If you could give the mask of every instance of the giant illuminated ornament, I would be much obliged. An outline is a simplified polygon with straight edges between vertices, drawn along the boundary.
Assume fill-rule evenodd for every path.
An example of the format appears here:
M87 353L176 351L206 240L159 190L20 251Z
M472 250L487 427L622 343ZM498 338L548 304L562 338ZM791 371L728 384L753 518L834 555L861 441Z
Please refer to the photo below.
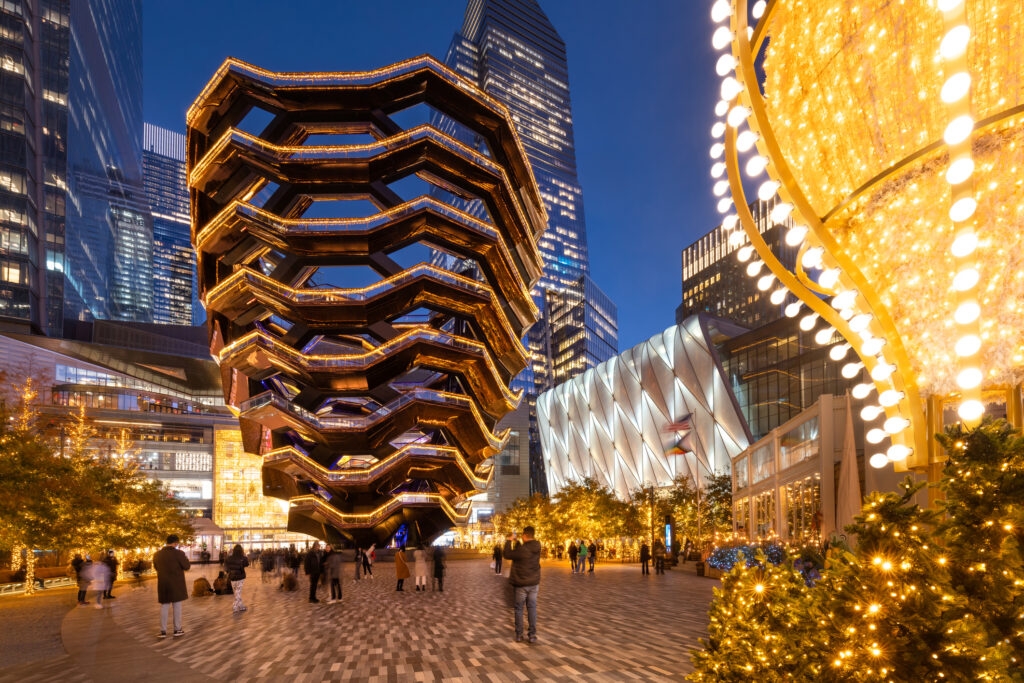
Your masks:
M508 382L528 364L521 337L538 315L529 291L543 269L536 242L546 224L546 213L529 164L506 109L429 57L421 57L368 73L273 73L229 58L188 110L188 177L200 292L208 310L211 349L221 365L226 402L239 412L245 449L262 456L264 493L289 501L289 528L329 540L384 541L400 529L412 540L428 541L468 513L468 499L487 488L491 469L485 462L502 448L507 435L495 433L496 422L520 402ZM396 123L397 114L427 107L429 121L406 130ZM451 254L452 271L427 262L399 264L410 255ZM355 266L374 277L356 287L349 276ZM351 206L369 208L352 218Z
M866 434L871 465L927 470L942 458L931 435L958 418L975 425L989 409L1021 427L1021 384L1024 374L1024 18L1017 0L758 0L718 0L711 5L718 73L722 78L712 150L714 191L748 273L790 317L801 316L808 329L821 326L815 340L827 345L837 333L846 340L830 352L835 360L849 359L842 373L851 378L866 370L872 380L854 388L858 398L876 397L861 413L872 426ZM786 242L801 249L795 271L786 270L758 234L748 208L748 186L764 199L780 195L773 219L794 219Z

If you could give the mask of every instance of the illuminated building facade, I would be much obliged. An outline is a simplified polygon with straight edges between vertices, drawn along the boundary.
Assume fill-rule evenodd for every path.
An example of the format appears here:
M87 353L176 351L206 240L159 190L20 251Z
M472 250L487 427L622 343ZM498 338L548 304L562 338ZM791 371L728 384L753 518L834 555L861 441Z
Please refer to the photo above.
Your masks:
M582 192L577 176L566 45L536 0L468 0L461 31L453 37L446 59L447 65L508 108L529 159L547 211L548 229L538 242L544 261L544 273L532 293L542 312L542 320L530 330L527 341L531 354L531 364L515 381L514 387L524 389L531 413L531 475L535 491L547 491L536 424L535 401L540 392L613 356L617 350L617 315L615 307L591 280ZM583 312L594 325L578 322L579 314L566 314L565 300L577 300L581 295L585 298ZM589 344L571 344L581 325L588 330ZM574 356L555 355L557 347L569 344L574 350ZM546 310L550 297L564 303L555 314ZM465 142L475 143L471 135Z
M735 238L730 239L734 233L722 224L682 250L682 302L675 313L677 323L692 315L702 313L735 321L749 328L755 328L783 317L781 306L770 301L771 291L758 289L757 280L746 276L746 264L738 260L734 254L744 245ZM798 249L784 242L785 231L790 227L788 219L780 224L773 223L770 216L778 198L773 198L767 201L757 200L749 206L759 233L784 262L792 266L796 261Z
M151 228L141 189L140 143L142 102L141 4L130 0L63 2L51 0L23 0L0 5L4 36L0 51L4 66L0 74L0 136L4 151L0 167L0 323L7 329L61 335L64 319L89 320L97 318L150 320L152 300L150 284Z
M539 396L538 419L549 488L554 493L566 483L592 477L626 500L639 487L669 485L676 476L688 476L701 486L709 474L730 471L732 459L750 444L750 434L717 356L716 344L744 330L730 323L696 315Z
M485 491L492 472L487 462L506 447L510 430L497 430L497 422L519 405L521 394L508 386L528 361L521 339L538 314L529 290L543 270L537 243L546 225L545 207L507 109L430 58L420 57L372 72L281 74L228 59L188 110L188 175L200 290L208 311L211 351L219 358L225 399L239 410L244 451L263 458L263 492L289 502L288 528L335 542L344 538L384 542L402 529L410 541L431 539L468 515L468 499ZM486 156L429 124L403 129L392 116L421 103L474 131L488 148ZM475 277L425 262L405 267L398 262L419 246L475 262ZM430 190L439 187L452 194L480 199L488 208L486 221L434 197ZM344 199L363 201L370 215L342 218ZM252 115L268 120L254 133L244 131ZM424 181L410 192L407 181Z
M152 216L153 234L153 322L161 324L188 325L202 322L205 317L198 303L195 276L195 253L191 246L188 190L185 165L185 135L146 123L143 130L143 175L146 194ZM194 320L194 312L201 313Z

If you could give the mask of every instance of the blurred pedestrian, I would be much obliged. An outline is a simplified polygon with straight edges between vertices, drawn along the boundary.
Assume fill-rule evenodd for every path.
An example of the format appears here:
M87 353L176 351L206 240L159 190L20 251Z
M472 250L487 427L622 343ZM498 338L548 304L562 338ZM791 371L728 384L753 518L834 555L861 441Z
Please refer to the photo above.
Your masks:
M585 540L580 540L578 546L577 573L582 574L586 572L587 558L587 554L588 550Z
M404 591L404 580L410 576L410 572L405 553L405 546L403 545L398 550L395 555L396 577L397 580L396 591Z
M534 527L526 526L523 530L523 541L517 543L515 533L507 537L503 550L503 556L513 562L509 579L515 594L515 642L522 642L524 633L523 614L525 606L529 622L527 635L530 643L537 642L537 601L540 579L540 560L542 548L540 543L534 539Z
M316 541L310 550L306 553L303 564L305 573L309 579L309 603L319 603L317 596L317 590L320 580L322 572L322 558L318 541Z
M236 544L228 557L225 561L225 568L227 572L227 577L231 584L231 588L234 596L233 607L233 613L243 612L247 610L242 599L242 592L246 577L245 567L250 566L250 561L240 544Z
M655 541L653 553L655 570L655 574L664 574L665 557L666 553L665 547L662 541L659 539Z
M108 583L104 598L109 599L116 599L112 594L112 588L117 576L119 562L113 550L108 550L108 551L103 561L109 570L109 574Z
M344 559L340 552L340 549L336 549L332 546L328 546L326 555L323 560L324 569L330 589L330 597L327 604L333 604L342 600L342 582L343 563Z
M596 560L598 547L595 542L592 540L588 547L587 557L589 564L589 573L594 573L594 568Z
M80 554L76 554L71 563L71 567L74 572L78 589L77 596L77 601L78 605L87 605L85 600L88 582L84 575L84 568L86 564L86 560Z
M645 541L641 546L639 556L642 569L642 575L649 575L649 564L651 557L650 549L647 543Z
M265 583L269 582L271 575L274 571L276 564L276 557L274 552L270 549L265 549L260 556L261 572L261 582Z
M103 609L103 598L106 594L109 581L110 569L103 561L88 563L85 568L86 577L88 581L88 590L95 592L95 602L94 607L97 609Z
M363 554L363 570L364 576L368 576L372 580L374 577L372 569L375 558L375 543L365 550Z
M415 573L415 586L417 592L425 592L427 582L428 566L426 550L421 545L413 552Z
M571 567L571 572L576 573L577 567L578 549L574 541L570 541L568 550L568 554L570 559Z
M157 573L157 594L161 607L161 625L160 638L166 637L168 611L173 609L174 638L184 635L181 622L182 618L182 602L188 598L184 572L190 568L190 563L185 553L178 549L179 537L172 534L167 537L166 545L154 554L153 565Z
M434 548L433 563L433 578L437 581L438 592L443 592L443 585L445 569L445 552L443 548L438 546Z
M502 571L502 550L501 545L495 543L492 553L492 564L495 570L495 573L500 575Z

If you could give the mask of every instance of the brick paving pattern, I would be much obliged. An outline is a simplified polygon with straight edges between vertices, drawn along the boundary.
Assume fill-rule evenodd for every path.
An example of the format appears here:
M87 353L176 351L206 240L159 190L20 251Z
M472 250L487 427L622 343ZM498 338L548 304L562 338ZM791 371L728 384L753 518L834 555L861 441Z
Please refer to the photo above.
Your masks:
M393 564L377 564L375 580L354 581L351 572L344 578L344 601L333 605L308 603L305 576L296 592L279 592L276 582L262 584L259 571L251 571L243 593L249 611L234 615L230 595L188 600L184 606L184 638L158 640L159 612L153 581L134 591L124 591L108 613L88 609L90 619L113 617L124 641L118 648L145 648L155 667L166 657L194 671L197 680L381 681L501 681L590 679L595 680L681 680L690 669L689 652L705 632L708 606L715 582L678 569L663 576L642 576L637 565L599 564L594 575L571 576L565 563L544 562L538 605L538 644L513 643L514 628L507 595L507 579L495 575L485 560L449 561L445 592L416 593L409 579L404 593L395 592ZM60 678L51 667L26 680L69 680L66 665ZM201 574L213 579L217 567L190 571L189 580ZM142 672L124 680L146 680ZM319 596L325 602L327 593L322 587Z

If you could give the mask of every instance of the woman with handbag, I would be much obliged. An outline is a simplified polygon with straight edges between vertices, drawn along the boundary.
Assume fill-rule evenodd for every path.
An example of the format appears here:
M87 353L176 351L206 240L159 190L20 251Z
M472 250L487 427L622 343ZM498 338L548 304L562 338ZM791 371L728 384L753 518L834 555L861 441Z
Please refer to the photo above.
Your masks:
M410 576L410 569L405 554L405 547L404 545L399 548L394 557L395 561L397 582L396 591L400 592L404 590L403 586L404 580Z
M225 561L225 566L234 596L233 613L243 612L247 610L242 601L242 590L246 576L245 569L250 564L240 544L236 544L233 549L230 555Z

